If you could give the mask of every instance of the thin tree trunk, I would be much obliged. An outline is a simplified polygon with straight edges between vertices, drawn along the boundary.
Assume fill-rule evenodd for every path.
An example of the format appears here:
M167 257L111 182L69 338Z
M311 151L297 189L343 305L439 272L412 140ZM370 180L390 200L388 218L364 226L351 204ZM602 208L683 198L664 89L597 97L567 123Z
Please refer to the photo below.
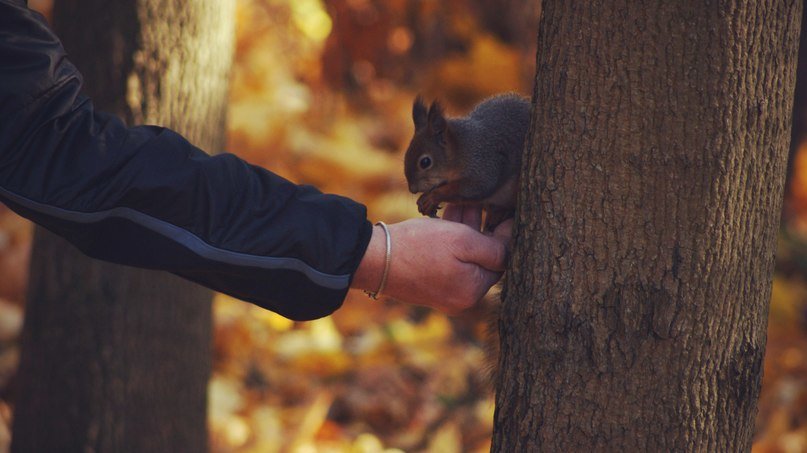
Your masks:
M496 452L568 451L741 451L750 449L761 378L775 244L784 182L802 5L797 1L654 2L650 4L545 0L540 24L533 124L525 154L512 265L506 284L501 327L502 348L493 444Z
M19 374L20 389L16 404L12 450L20 452L41 451L112 451L153 452L206 451L206 392L211 363L211 292L168 274L113 265L89 259L56 236L38 228L33 246L30 283ZM204 149L215 152L223 147L227 84L233 46L234 10L231 0L202 0L190 3L165 0L85 1L56 2L53 16L56 30L63 41L71 59L84 74L86 93L94 100L96 108L116 113L131 124L158 124L173 128Z

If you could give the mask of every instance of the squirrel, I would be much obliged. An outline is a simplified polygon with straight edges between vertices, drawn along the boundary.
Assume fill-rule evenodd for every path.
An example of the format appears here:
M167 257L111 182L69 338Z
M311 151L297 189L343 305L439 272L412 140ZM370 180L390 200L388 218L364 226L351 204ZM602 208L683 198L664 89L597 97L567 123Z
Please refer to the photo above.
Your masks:
M411 193L422 193L417 202L420 213L434 217L442 202L481 206L485 212L484 231L493 231L498 224L514 215L519 179L522 152L530 124L531 110L530 100L517 94L509 93L491 97L481 102L466 117L446 118L442 106L435 100L428 109L420 96L414 100L412 112L415 130L404 159L404 171ZM453 322L459 335L466 336L475 330L474 323L480 321L486 324L485 350L488 388L497 380L499 348L498 327L500 294L492 290L470 314Z
M428 109L419 95L413 103L412 115L415 131L404 157L404 169L410 192L422 193L417 202L420 213L434 217L442 202L462 204L481 204L486 214L485 231L492 231L498 224L514 215L522 152L530 123L531 103L529 99L514 93L495 95L481 102L465 117L447 118L440 103L435 100Z

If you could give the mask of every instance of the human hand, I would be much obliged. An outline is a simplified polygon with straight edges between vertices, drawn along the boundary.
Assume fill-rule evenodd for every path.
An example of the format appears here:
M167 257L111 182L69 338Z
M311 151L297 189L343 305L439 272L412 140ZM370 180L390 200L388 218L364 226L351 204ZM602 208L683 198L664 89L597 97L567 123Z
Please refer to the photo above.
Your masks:
M382 293L399 301L432 307L451 315L460 313L476 304L500 277L505 265L506 246L509 239L512 222L502 223L491 236L480 233L481 211L477 214L473 209L449 208L444 216L454 221L426 218L413 219L388 226L392 243L390 268L385 288ZM386 252L386 237L381 227L376 227L365 255L354 276L353 287L373 291L377 289L382 277Z
M477 231L479 231L482 225L482 209L480 205L468 205L448 204L444 210L442 219L465 224ZM512 235L513 218L510 218L498 224L493 232L485 231L484 233L497 239L504 242L507 248L507 253L509 257L510 246L510 242Z

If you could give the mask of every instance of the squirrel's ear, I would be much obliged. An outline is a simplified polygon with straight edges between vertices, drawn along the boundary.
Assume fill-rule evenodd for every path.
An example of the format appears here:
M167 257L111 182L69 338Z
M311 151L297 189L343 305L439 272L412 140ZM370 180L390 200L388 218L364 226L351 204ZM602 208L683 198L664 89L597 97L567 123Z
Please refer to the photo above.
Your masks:
M443 108L438 101L434 101L429 109L428 114L428 123L431 131L436 134L441 133L445 130L447 126L447 122L443 112Z
M413 104L412 115L414 124L416 129L420 129L426 126L428 118L427 109L425 105L421 96L417 96Z

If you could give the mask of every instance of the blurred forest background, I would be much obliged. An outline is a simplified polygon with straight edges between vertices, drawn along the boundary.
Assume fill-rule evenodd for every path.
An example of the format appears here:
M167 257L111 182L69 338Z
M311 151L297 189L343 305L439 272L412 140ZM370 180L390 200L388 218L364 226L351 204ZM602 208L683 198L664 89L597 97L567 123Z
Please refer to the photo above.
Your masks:
M451 114L462 114L483 97L508 90L531 94L538 15L536 2L521 0L237 0L236 51L231 84L227 150L297 182L313 184L327 192L340 193L367 204L371 218L394 222L418 215L414 196L407 192L401 158L412 131L411 104L416 94L445 101ZM220 294L214 300L214 373L209 385L209 421L212 452L334 451L367 452L402 450L443 452L488 451L494 406L492 391L486 383L483 346L485 327L479 320L456 318L387 301L374 302L355 292L332 317L300 324ZM762 452L807 452L807 145L795 149L781 232L770 313L767 352L754 451ZM32 229L31 225L0 205L0 452L8 448ZM51 0L36 0L30 5L48 15Z

